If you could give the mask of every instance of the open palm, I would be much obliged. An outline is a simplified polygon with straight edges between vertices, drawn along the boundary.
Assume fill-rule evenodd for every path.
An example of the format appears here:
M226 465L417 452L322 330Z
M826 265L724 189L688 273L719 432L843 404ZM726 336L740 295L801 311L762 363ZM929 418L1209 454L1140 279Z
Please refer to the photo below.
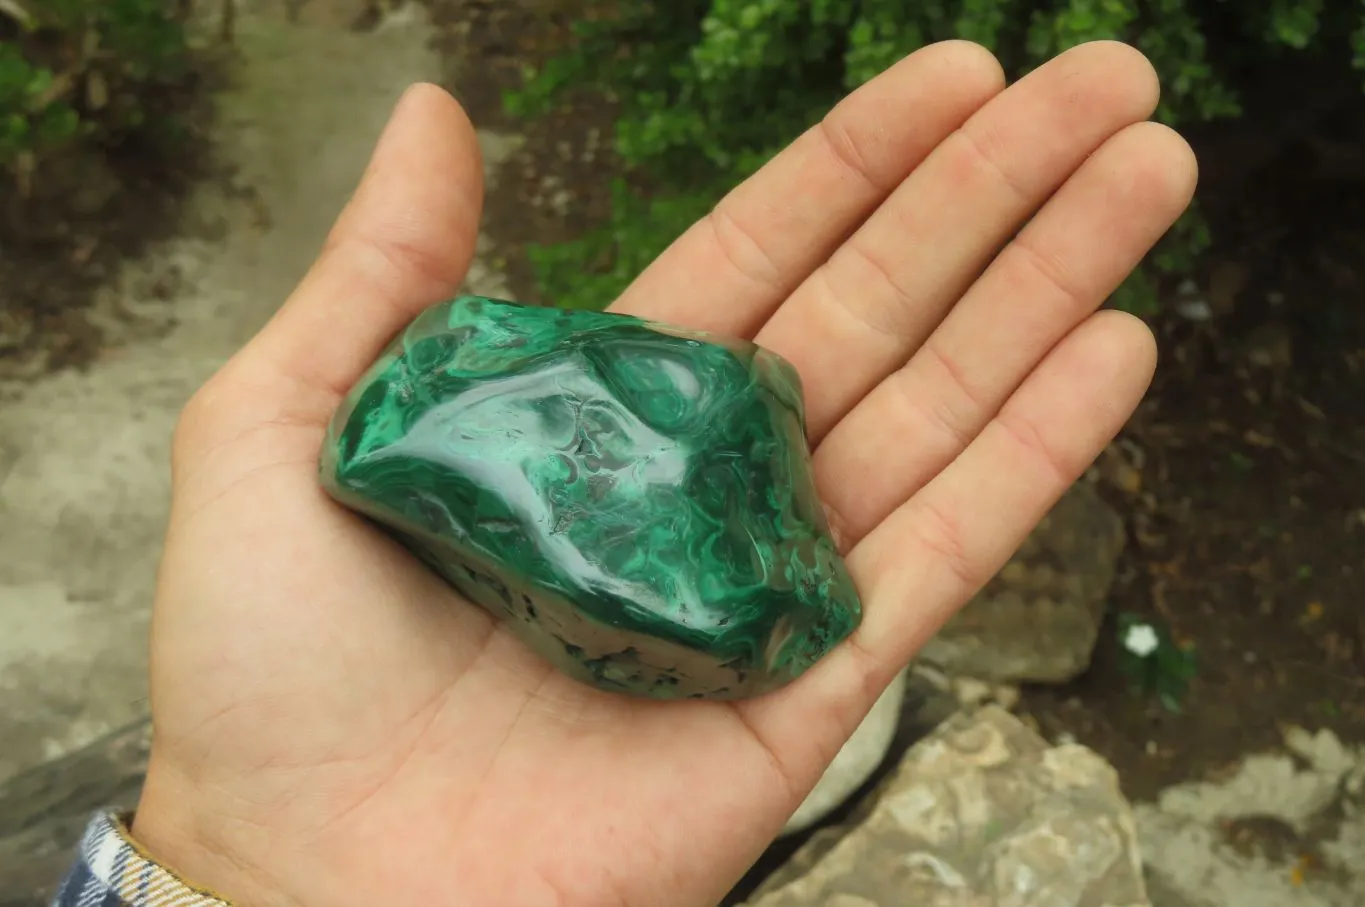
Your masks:
M618 311L753 339L791 360L803 377L818 486L865 605L860 630L798 681L766 697L734 703L645 701L596 691L552 671L484 612L460 599L393 542L322 494L317 479L318 450L334 407L382 346L422 308L452 295L470 262L483 195L475 134L456 102L431 85L408 92L316 265L273 320L194 397L174 441L174 502L153 619L153 760L133 831L153 854L241 905L701 905L716 902L769 843L886 685L927 638L994 573L1130 414L1150 380L1155 356L1151 335L1135 318L1096 309L1187 205L1196 179L1193 158L1180 137L1150 122L1158 85L1146 60L1121 44L1092 44L1070 51L1004 91L999 65L981 48L953 41L914 54L852 95L675 243L612 307Z

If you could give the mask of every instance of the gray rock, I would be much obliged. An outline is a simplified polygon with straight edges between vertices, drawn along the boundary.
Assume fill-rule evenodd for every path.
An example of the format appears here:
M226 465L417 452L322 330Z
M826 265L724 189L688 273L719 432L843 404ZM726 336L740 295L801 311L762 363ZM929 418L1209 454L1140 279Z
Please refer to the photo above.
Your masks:
M144 719L105 737L83 749L21 773L0 785L0 907L41 907L48 902L73 859L75 847L91 815L102 809L127 810L136 805L146 768L150 744L150 721Z
M817 834L791 862L797 871L780 871L747 902L752 907L813 907L819 905L882 907L1148 907L1132 812L1119 790L1115 771L1091 750L1075 745L1052 747L1007 712L994 706L956 715L915 746L881 787L860 821L848 831L829 829Z
M1284 750L1250 754L1232 771L1214 779L1188 781L1163 790L1155 803L1138 805L1135 812L1153 904L1157 907L1356 907L1365 903L1365 746L1347 746L1327 728L1314 733L1291 725L1284 729Z
M1125 538L1122 522L1087 483L1076 484L1048 514L1008 564L920 651L920 660L942 667L947 673L1000 682L1066 682L1088 668Z

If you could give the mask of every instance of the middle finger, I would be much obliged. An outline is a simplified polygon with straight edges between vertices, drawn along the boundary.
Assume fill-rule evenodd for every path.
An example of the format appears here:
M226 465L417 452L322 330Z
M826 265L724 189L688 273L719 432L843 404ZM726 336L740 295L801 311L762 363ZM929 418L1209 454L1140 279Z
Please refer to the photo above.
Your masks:
M1141 53L1116 42L1094 42L1063 53L988 102L919 166L857 232L800 286L759 332L755 342L789 359L803 377L810 442L814 447L837 420L884 378L908 359L1021 224L1113 133L1152 114L1160 93L1155 73Z

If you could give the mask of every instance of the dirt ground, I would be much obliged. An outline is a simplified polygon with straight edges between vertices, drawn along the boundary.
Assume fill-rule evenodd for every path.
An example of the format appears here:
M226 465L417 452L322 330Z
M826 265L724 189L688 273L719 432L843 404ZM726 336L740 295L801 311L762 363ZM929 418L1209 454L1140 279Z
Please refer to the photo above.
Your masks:
M1357 93L1347 104L1249 171L1244 181L1209 180L1203 195L1217 245L1197 280L1198 299L1172 294L1154 321L1163 353L1153 390L1105 462L1111 499L1127 519L1130 541L1109 613L1129 611L1164 621L1178 638L1195 644L1198 670L1181 715L1134 703L1117 669L1117 646L1102 645L1091 672L1067 688L1032 691L1023 705L1047 731L1070 732L1114 761L1130 795L1144 798L1176 780L1215 775L1242 752L1276 745L1283 724L1334 729L1344 740L1365 740L1365 388L1365 107ZM1233 171L1241 145L1194 139L1205 172ZM1213 316L1203 321L1187 318L1202 302Z
M0 379L30 377L48 370L84 366L109 343L109 330L90 310L97 290L111 279L119 264L180 229L178 213L187 188L212 170L211 154L205 138L213 113L206 101L223 72L209 54L201 67L143 100L149 126L135 135L104 136L97 144L43 161L25 192L9 173L0 173L0 284L5 296L0 311ZM166 324L138 325L134 312L111 312L122 336L166 328ZM32 43L9 17L0 16L0 42ZM25 48L39 59L56 49L35 45ZM175 290L175 275L167 274L163 290L168 298Z
M1026 690L1020 710L1050 737L1073 736L1115 763L1129 796L1146 798L1179 779L1215 777L1246 751L1277 745L1283 724L1331 728L1347 741L1365 740L1365 428L1365 193L1362 112L1350 107L1314 119L1315 132L1299 141L1253 141L1236 132L1194 138L1205 177L1201 201L1213 223L1216 246L1191 286L1170 288L1152 325L1160 340L1161 365L1151 394L1116 444L1098 464L1108 497L1126 518L1130 538L1111 603L1111 617L1128 612L1164 621L1178 639L1195 645L1198 672L1178 715L1133 696L1119 668L1115 630L1107 627L1090 673L1067 686ZM527 243L552 243L602 219L612 172L610 103L586 96L538 123L510 122L499 106L500 90L518 83L520 68L552 47L569 20L475 0L428 0L451 51L475 60L487 79L466 85L461 98L478 124L525 129L527 140L488 201L487 221L519 297L538 301L537 288L520 251Z

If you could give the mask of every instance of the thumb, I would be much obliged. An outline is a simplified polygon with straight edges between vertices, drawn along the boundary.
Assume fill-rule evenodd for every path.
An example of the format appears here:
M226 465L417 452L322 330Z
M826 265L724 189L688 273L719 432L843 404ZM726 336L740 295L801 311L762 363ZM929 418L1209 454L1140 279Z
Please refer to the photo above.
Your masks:
M181 456L267 421L324 426L339 401L390 340L423 309L454 294L467 271L474 252L483 199L482 162L474 128L459 103L440 87L419 83L404 93L381 137L356 192L339 217L310 271L266 326L215 376L186 408L176 442Z

